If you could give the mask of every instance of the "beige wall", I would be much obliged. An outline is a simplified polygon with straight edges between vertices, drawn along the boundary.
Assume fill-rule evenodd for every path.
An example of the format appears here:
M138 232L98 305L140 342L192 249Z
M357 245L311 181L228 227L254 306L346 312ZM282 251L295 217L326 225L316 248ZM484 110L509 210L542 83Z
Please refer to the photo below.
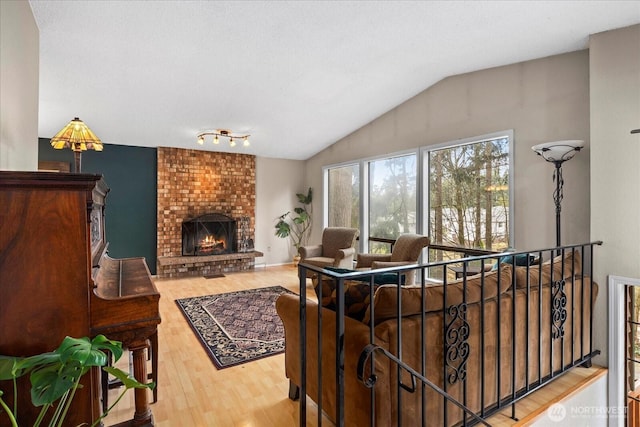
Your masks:
M591 139L592 143L591 160L591 233L593 238L604 242L603 247L596 248L595 280L601 285L601 293L596 306L597 319L607 319L606 291L607 275L614 275L640 279L640 134L630 134L630 130L640 128L640 24L627 28L591 35L590 43ZM596 327L594 340L597 348L603 350L600 363L606 359L607 339L607 322L595 322Z
M562 242L566 244L589 241L589 58L588 51L580 51L451 77L443 80L351 134L307 161L306 180L316 191L314 212L322 212L322 167L331 164L451 141L510 129L514 129L515 149L514 179L515 183L515 247L519 249L531 249L555 245L555 210L552 197L554 186L552 181L553 165L544 161L531 150L531 146L543 142L566 139L585 139L585 149L563 167L565 184L563 205ZM322 223L315 221L314 238L318 239Z
M39 32L28 1L0 1L0 170L36 170L38 151L38 101L39 79Z
M304 184L304 161L256 157L256 234L255 245L256 249L263 252L265 256L262 260L258 259L257 262L264 262L271 264L291 263L294 252L292 245L288 239L279 238L274 235L276 219L284 213L298 206L296 193L306 193L307 188ZM314 218L318 219L321 213L314 213Z

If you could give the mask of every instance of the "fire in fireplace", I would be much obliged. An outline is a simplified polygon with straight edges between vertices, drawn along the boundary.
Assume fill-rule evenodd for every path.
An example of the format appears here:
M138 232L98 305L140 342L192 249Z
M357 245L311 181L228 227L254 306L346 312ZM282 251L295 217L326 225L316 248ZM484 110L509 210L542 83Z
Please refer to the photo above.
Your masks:
M215 255L235 252L236 246L237 223L233 218L219 213L210 213L188 220L182 222L182 256L196 256Z

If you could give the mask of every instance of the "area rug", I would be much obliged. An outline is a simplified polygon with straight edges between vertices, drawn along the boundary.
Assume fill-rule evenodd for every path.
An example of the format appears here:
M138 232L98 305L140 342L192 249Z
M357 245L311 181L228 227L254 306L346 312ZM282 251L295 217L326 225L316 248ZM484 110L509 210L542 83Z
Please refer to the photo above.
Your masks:
M283 293L293 293L282 286L273 286L262 288L221 294L179 299L175 301L217 368L223 369L284 352L284 331L282 323L275 309L275 301Z

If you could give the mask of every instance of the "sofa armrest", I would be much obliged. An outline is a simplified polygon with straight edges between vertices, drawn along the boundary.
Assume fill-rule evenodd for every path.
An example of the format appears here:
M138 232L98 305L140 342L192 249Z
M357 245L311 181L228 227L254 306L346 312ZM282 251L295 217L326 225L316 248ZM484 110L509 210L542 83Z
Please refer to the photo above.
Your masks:
M348 248L340 249L336 252L335 259L333 266L339 268L349 269L353 269L353 261L356 251L354 247Z
M356 268L371 268L373 261L390 261L391 257L391 254L380 254L360 253L357 257L357 261Z
M322 307L322 357L318 361L318 304L314 301L307 299L306 304L307 334L307 375L306 392L314 401L318 402L318 362L322 363L323 410L335 423L336 403L336 392L335 388L336 370L335 356L336 352L336 312ZM360 354L369 342L370 327L356 320L344 317L344 352L345 396L350 396L345 402L345 425L362 425L363 420L369 420L371 391L360 382L355 375ZM285 333L285 373L293 384L300 386L301 380L299 300L299 295L282 294L276 302L276 309L283 322ZM388 358L375 358L378 381L376 385L376 405L382 405L390 399L388 384L388 374L381 374L390 370ZM388 344L376 339L376 343L386 348Z
M336 253L335 259L337 260L341 260L345 259L350 258L352 262L356 249L352 247L350 248L339 249Z
M322 245L314 245L312 246L303 246L299 248L299 253L301 257L302 260L309 258L322 256Z

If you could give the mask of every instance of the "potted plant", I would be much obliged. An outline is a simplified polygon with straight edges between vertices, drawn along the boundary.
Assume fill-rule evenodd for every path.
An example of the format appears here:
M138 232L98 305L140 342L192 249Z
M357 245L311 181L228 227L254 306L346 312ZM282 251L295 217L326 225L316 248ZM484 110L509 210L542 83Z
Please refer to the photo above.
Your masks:
M297 193L296 195L301 206L294 208L293 213L289 211L279 216L275 228L275 235L281 238L289 238L295 248L294 265L298 263L300 258L299 251L300 247L306 245L312 226L312 201L313 193L312 188L309 188L307 194Z
M58 402L52 417L48 424L51 427L63 426L66 417L77 389L81 387L80 378L93 367L102 367L105 371L119 379L124 386L122 393L115 401L91 426L96 426L108 415L110 411L122 398L128 389L135 388L153 388L155 383L142 384L118 368L106 366L108 360L105 351L111 352L116 362L123 353L121 342L109 340L101 334L92 339L66 337L58 348L53 351L28 357L0 356L0 380L13 380L14 404L12 410L3 399L3 391L0 389L0 413L5 412L12 427L18 427L20 421L16 419L17 409L17 378L29 374L31 385L31 400L34 406L42 408L33 426L40 426L49 410Z

